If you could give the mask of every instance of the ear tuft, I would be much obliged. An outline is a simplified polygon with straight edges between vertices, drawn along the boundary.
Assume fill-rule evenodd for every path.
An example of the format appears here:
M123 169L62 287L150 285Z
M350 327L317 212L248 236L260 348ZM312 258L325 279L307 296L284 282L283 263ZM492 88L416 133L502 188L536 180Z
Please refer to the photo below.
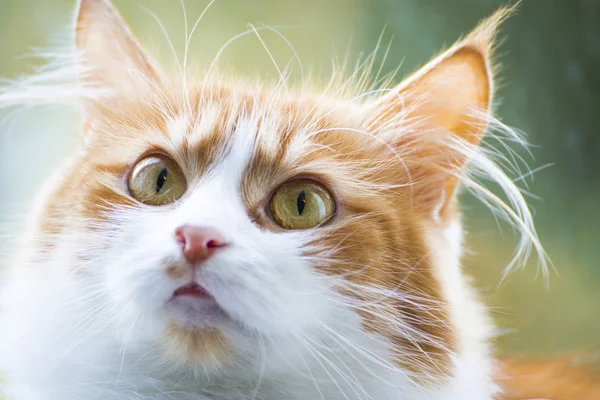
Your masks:
M498 10L489 17L484 20L468 35L458 43L478 50L482 54L489 58L493 55L492 52L496 43L496 38L500 25L514 13L516 13L517 5L510 7L505 7Z

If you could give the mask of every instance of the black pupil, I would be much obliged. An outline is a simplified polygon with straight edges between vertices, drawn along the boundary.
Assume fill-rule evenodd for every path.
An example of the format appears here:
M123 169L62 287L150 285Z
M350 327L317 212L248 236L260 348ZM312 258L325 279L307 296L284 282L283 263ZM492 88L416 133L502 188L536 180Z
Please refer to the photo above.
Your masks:
M156 185L156 193L158 194L162 189L167 180L168 176L168 170L167 168L163 168L160 172L157 178Z
M297 207L299 215L303 215L302 214L305 208L306 202L306 195L304 190L301 190L297 198Z

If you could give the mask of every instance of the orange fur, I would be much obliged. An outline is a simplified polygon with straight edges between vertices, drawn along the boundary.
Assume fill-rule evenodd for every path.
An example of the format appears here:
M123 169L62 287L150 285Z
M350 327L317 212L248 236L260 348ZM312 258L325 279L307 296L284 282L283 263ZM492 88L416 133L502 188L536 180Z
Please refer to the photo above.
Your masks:
M225 362L229 357L230 348L226 340L220 332L216 329L190 330L183 328L176 324L172 323L167 326L165 336L166 340L164 344L168 358L175 364L185 364L210 366L219 365ZM180 357L183 354L187 354L185 358Z

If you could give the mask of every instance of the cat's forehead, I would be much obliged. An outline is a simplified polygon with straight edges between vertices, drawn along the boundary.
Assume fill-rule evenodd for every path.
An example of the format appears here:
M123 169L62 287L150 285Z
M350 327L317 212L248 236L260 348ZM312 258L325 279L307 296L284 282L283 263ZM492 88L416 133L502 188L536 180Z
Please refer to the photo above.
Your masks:
M311 169L308 164L321 160L356 154L363 138L359 114L353 105L331 100L323 96L292 96L282 92L227 88L206 88L201 86L184 96L155 94L151 97L119 102L118 106L105 108L91 123L90 146L100 162L131 163L137 158L154 151L167 153L188 170L201 174L225 158L236 158L239 162L284 174L294 174L291 170L302 166L304 173Z

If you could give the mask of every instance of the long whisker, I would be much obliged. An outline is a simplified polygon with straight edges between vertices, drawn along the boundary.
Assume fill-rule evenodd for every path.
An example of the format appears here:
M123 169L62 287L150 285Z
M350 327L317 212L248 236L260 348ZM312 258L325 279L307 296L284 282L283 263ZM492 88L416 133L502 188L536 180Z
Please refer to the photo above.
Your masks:
M197 28L205 15L209 10L216 0L211 0L205 8L197 19L191 30L188 35L187 30L187 21L186 24L186 37L184 54L183 67L183 79L184 91L186 98L188 108L188 112L192 112L187 85L188 78L188 74L187 70L188 66L188 61L189 47Z
M174 46L172 41L169 36L165 27L159 17L152 11L147 7L142 4L137 0L133 0L139 7L147 13L155 20L164 36L169 46L173 56L174 61L176 62L176 66L180 75L183 79L185 78L177 52Z
M280 79L279 83L282 84L288 91L287 82L286 84L287 79L284 76L284 74L278 65L270 50L266 44L258 31L254 26L253 24L249 24L249 25L259 40L269 57L277 71L279 75Z

